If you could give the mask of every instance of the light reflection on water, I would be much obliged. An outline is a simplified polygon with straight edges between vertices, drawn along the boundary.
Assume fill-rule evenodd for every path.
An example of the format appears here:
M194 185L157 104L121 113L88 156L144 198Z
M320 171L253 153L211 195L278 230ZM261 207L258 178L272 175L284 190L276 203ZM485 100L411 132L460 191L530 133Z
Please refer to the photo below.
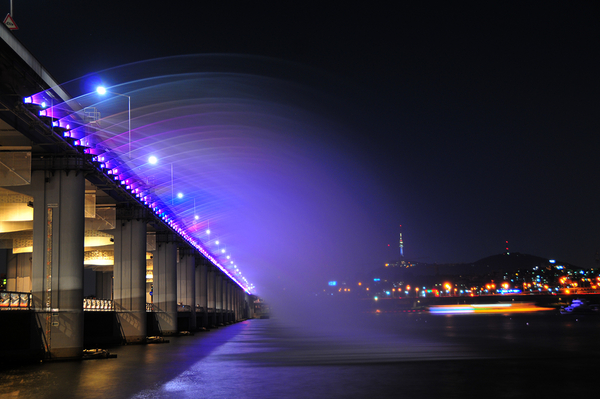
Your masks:
M579 318L550 315L487 316L481 317L465 316L393 315L369 315L354 327L344 326L336 330L313 328L300 331L276 320L252 320L189 337L174 337L169 344L118 347L111 350L119 356L115 359L39 364L12 369L0 374L0 397L39 398L194 398L199 397L222 398L298 398L361 397L377 395L381 397L476 397L485 389L486 397L519 397L530 395L587 392L592 389L595 360L600 352L597 336L600 317ZM578 373L577 384L565 386L557 376L561 374Z

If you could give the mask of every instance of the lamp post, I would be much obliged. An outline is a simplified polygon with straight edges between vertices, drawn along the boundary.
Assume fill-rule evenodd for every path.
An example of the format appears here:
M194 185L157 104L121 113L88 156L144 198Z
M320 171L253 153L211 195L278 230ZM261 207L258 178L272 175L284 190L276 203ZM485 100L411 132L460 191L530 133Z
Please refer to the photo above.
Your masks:
M131 159L131 97L128 95L115 92L107 90L106 88L102 86L98 86L96 90L98 94L103 95L107 93L107 92L118 96L126 97L128 100L128 158Z
M173 205L174 201L174 174L173 163L170 163L171 186L171 205ZM155 156L151 156L148 158L148 162L153 165L157 164L158 160L159 159ZM178 198L182 198L183 194L182 193L178 193Z

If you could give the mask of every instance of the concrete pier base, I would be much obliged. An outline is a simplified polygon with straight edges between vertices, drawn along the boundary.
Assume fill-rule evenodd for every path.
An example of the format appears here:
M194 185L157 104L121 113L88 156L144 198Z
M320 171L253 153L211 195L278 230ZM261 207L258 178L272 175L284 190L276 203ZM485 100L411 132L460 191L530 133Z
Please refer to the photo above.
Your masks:
M118 319L126 343L141 343L146 341L146 309L145 305L146 267L146 223L142 220L118 220L114 234L115 238L114 287L114 304Z
M80 358L83 354L83 271L84 249L84 204L85 182L83 173L75 170L55 170L51 171L35 170L32 174L32 195L34 199L33 243L34 249L32 259L32 285L33 303L37 316L37 321L42 333L47 356L51 358Z
M153 252L154 282L154 308L155 314L160 330L163 335L172 335L178 333L177 324L177 248L175 242L157 242L157 250Z

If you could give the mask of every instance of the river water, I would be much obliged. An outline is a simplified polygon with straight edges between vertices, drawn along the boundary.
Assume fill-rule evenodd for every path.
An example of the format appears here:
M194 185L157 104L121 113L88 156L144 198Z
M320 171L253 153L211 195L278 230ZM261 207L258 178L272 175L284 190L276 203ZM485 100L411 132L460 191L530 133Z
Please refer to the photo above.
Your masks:
M598 392L597 367L600 357L600 316L563 316L553 313L506 315L447 315L384 313L360 315L349 320L339 320L303 328L276 318L246 321L195 335L169 338L171 343L115 347L110 349L118 358L64 362L55 362L11 367L0 370L0 398L317 398L522 398L571 396Z

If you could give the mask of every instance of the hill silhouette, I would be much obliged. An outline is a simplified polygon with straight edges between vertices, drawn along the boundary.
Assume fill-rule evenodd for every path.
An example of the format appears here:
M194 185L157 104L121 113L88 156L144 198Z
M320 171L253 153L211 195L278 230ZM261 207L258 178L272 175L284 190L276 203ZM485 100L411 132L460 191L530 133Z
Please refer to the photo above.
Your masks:
M408 268L395 266L391 265L387 267L383 266L377 268L369 272L363 277L368 279L379 278L389 280L398 280L422 277L445 276L471 276L500 275L506 273L513 273L519 271L531 270L537 266L543 268L550 266L551 264L549 259L529 254L515 253L506 254L502 253L483 258L471 263L452 263L442 264L420 263L413 263L413 266ZM579 267L565 262L557 261L554 265L562 265L566 268L571 269L582 269Z

